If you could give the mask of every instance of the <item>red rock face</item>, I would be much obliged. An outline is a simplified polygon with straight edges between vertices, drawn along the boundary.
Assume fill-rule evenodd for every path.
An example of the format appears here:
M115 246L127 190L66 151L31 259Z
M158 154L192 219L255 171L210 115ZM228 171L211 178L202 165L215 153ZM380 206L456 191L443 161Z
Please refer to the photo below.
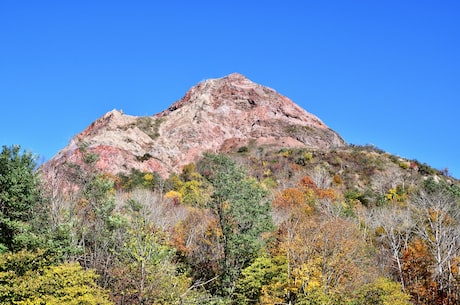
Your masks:
M345 145L341 137L325 125L320 119L304 110L289 99L269 88L253 83L242 75L235 73L222 78L207 80L191 88L182 99L173 104L166 110L151 117L138 117L126 115L116 110L111 111L93 123L81 133L74 137L70 143L46 164L44 168L58 168L66 162L81 163L81 155L78 148L85 143L88 152L95 153L100 156L95 166L102 171L114 174L121 172L127 172L134 168L142 171L157 172L164 177L171 173L180 171L183 166L198 159L205 151L216 152L235 150L250 143L257 145L268 145L280 147L307 147L315 149L328 149Z

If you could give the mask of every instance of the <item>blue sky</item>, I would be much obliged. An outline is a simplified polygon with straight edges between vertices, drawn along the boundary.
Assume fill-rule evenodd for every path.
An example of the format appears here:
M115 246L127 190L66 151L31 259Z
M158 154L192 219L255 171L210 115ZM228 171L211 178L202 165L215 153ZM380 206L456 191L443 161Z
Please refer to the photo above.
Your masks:
M0 1L0 145L18 144L47 160L68 144L69 140L96 119L112 109L121 109L130 115L152 115L161 111L183 96L190 87L205 79L222 77L233 72L239 72L256 82L275 89L321 119L351 144L372 144L391 153L426 163L438 169L448 168L451 175L460 178L459 148L460 96L460 5L458 1L370 1L291 1L199 1L19 1Z

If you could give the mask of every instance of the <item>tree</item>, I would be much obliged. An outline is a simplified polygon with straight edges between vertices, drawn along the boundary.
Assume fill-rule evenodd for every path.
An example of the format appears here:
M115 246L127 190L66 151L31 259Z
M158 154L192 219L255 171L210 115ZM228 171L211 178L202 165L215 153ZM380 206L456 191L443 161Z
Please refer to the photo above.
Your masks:
M453 273L454 268L453 264L455 259L460 255L460 218L459 199L445 189L441 187L433 190L422 190L410 200L411 207L414 215L419 221L416 227L416 234L427 246L434 263L433 275L436 281L438 293L440 297L449 296L453 293L454 288L457 284L455 275Z
M208 181L201 176L202 175L195 170L195 163L190 163L184 167L180 175L173 174L168 180L170 186L172 190L168 192L169 196L175 198L179 202L190 206L199 207L206 207L210 200L212 189Z
M263 234L272 230L273 226L270 213L270 207L265 189L254 179L248 178L245 172L232 161L228 156L207 154L198 166L202 175L209 180L214 189L210 205L210 209L214 212L218 219L218 224L222 233L223 255L220 263L221 273L221 293L225 296L231 296L234 292L241 270L251 264L264 244Z
M292 209L291 213L279 227L279 245L277 251L286 257L286 278L284 287L281 282L277 285L271 284L272 290L279 289L284 292L284 295L278 292L273 294L283 295L282 303L290 304L334 304L343 304L340 296L349 294L357 287L365 283L372 278L375 271L369 250L356 224L323 210L316 211L313 215L304 209Z
M171 200L166 196L150 190L142 189L136 189L129 193L129 199L138 202L141 207L140 214L157 228L159 228L164 231L169 231L179 222L186 218L188 214L188 208L184 206L172 204ZM126 194L120 194L117 199L118 201L125 202L126 200ZM125 206L124 202L117 205L120 207ZM122 210L124 216L127 212Z
M410 241L407 248L403 250L401 259L403 263L403 274L406 291L410 293L415 304L438 304L437 285L435 280L432 276L432 273L434 262L427 245L420 238L416 237L411 241Z
M252 264L242 270L241 276L238 282L235 296L236 298L237 304L264 304L275 303L283 301L284 287L285 289L287 280L285 271L286 269L286 262L285 258L280 256L273 258L266 254L264 254L254 260Z
M183 276L176 276L176 268L172 262L172 258L174 254L173 249L167 246L161 232L156 232L152 225L147 222L143 219L136 217L129 220L133 222L128 232L127 239L121 252L118 258L120 267L124 270L122 277L118 279L121 284L130 283L121 290L114 293L120 293L124 298L133 299L135 304L152 304L153 302L160 303L171 304L178 300L180 295L179 291L185 291L188 286L188 280ZM128 282L125 277L129 278Z
M15 145L10 147L3 146L0 155L0 253L9 250L17 250L29 242L25 236L27 232L27 227L26 223L30 216L30 210L36 204L39 199L38 182L38 176L36 170L36 165L35 158L30 152L21 152L20 145Z
M216 289L216 280L220 271L220 265L223 255L222 233L218 224L218 218L209 209L189 208L188 216L177 224L173 231L172 238L172 245L176 248L178 258L186 265L190 268L190 273L195 282L206 283L206 287L215 293Z
M385 278L379 278L371 283L364 285L356 291L355 301L351 303L354 305L365 305L369 304L378 305L410 305L410 295L405 293L401 291L401 287L399 284Z
M415 222L412 218L410 211L407 207L402 207L388 206L382 208L371 210L367 215L367 225L374 229L377 241L381 246L380 250L382 259L391 258L391 260L388 264L391 269L395 269L396 272L389 270L392 274L396 273L403 290L405 289L403 270L403 265L404 263L402 259L403 254L403 250L406 250L414 229Z
M57 265L51 265L49 256L43 251L34 252L22 251L15 253L6 253L0 256L0 303L5 304L35 305L46 304L54 305L63 304L76 305L80 304L95 305L108 305L112 304L109 300L108 293L96 284L97 275L91 270L85 270L77 263L65 263Z
M78 247L78 243L76 239L77 224L76 207L78 200L73 197L74 193L70 192L67 187L68 183L60 176L57 168L50 169L46 170L46 176L41 176L41 180L40 189L42 193L42 199L39 204L34 206L32 210L34 217L29 222L34 230L44 241L40 247L52 250L63 260L71 260L82 253L82 248Z
M105 287L109 287L111 279L110 270L114 263L116 254L123 246L123 239L125 220L116 208L115 185L115 176L101 172L96 165L100 155L89 150L87 142L79 145L79 151L81 162L75 163L66 163L65 173L62 177L66 182L66 197L73 203L66 205L67 211L63 211L72 226L68 229L74 243L73 247L81 250L78 256L74 257L85 269L95 269L99 276L98 283Z
M106 288L110 280L110 269L115 259L115 255L123 245L119 240L118 235L123 234L124 230L123 226L124 222L123 216L115 210L116 204L113 187L115 182L103 174L97 173L82 186L82 192L79 203L77 207L78 227L79 244L83 247L84 251L83 256L78 259L84 267L96 269L100 277L99 282Z
M114 282L112 286L112 296L120 304L194 304L201 303L197 300L208 299L208 295L204 294L191 284L191 280L183 273L178 272L179 266L174 262L175 249L168 245L168 234L155 226L150 217L151 211L144 203L129 199L124 207L128 222L127 233L123 247L117 255L117 262L112 271Z

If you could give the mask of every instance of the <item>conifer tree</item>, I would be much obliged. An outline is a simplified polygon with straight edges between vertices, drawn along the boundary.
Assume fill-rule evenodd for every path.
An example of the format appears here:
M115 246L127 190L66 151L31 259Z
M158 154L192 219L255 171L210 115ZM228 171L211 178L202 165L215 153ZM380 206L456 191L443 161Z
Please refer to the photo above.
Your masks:
M38 183L38 176L35 170L36 166L35 156L28 152L21 152L21 148L18 144L10 147L3 146L0 155L0 253L10 250L14 250L21 247L24 242L21 234L27 230L26 222L30 216L30 209L35 205L39 198Z
M225 296L231 296L234 292L238 278L242 269L250 265L258 255L260 250L263 246L263 233L268 232L273 228L270 212L270 205L266 197L268 192L254 179L248 178L245 172L235 164L228 156L207 154L199 165L203 176L207 178L214 188L210 207L218 217L218 225L222 231L223 255L220 263L221 273L221 293Z

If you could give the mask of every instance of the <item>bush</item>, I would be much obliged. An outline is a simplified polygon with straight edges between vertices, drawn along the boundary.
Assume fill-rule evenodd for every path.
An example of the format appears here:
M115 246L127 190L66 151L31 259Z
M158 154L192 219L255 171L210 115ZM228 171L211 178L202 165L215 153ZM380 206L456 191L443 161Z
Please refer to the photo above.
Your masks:
M159 128L161 124L164 120L163 118L160 118L153 120L152 117L146 116L144 117L138 117L136 122L135 125L152 139L156 139L159 135Z
M249 150L247 146L243 146L239 148L237 152L240 153L247 153Z

